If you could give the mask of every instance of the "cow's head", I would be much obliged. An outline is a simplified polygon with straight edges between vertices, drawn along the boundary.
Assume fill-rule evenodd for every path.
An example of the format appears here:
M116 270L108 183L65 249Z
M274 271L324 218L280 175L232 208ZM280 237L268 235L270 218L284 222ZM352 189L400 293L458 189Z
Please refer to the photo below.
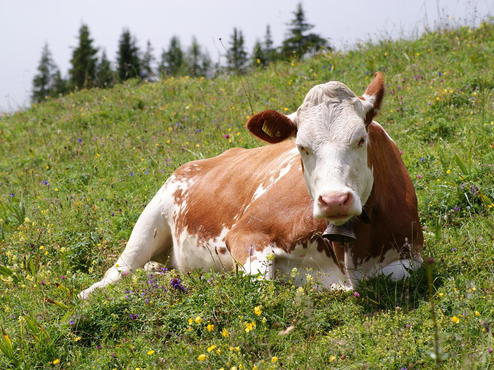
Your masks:
M313 212L314 217L327 219L332 224L341 225L354 216L360 215L363 207L370 195L373 184L373 175L368 163L368 126L379 109L384 93L384 75L378 71L362 97L356 96L347 86L340 82L333 81L313 87L306 96L303 103L295 113L284 115L275 111L264 111L253 116L247 123L248 129L256 136L270 143L277 143L293 136L301 157L305 179L310 195L314 201Z

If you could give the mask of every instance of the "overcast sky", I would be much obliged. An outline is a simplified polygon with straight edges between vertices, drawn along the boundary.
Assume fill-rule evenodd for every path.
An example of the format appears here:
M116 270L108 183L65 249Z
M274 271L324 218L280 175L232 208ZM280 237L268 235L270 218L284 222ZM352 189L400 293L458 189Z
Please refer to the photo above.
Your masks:
M47 42L56 63L65 76L68 70L71 53L77 42L78 29L83 22L88 25L96 46L106 50L108 56L115 61L118 39L123 28L127 26L136 37L142 50L149 39L158 58L173 35L179 35L183 46L188 46L193 35L207 48L214 62L225 51L217 39L222 38L226 47L233 27L238 27L243 31L249 52L257 37L262 39L265 33L266 25L270 24L275 44L279 44L285 35L286 27L299 0L160 0L0 0L0 112L11 111L28 105L32 79L36 71L43 45ZM308 22L315 25L314 31L330 39L332 44L338 48L348 48L357 41L387 37L414 36L426 26L432 26L440 16L448 15L451 22L466 22L471 24L489 14L494 15L494 0L302 0Z

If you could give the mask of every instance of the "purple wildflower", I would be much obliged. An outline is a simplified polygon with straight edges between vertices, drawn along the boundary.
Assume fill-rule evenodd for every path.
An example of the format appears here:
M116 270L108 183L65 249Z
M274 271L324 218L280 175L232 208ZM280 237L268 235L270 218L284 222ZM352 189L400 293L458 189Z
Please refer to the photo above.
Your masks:
M15 195L15 193L10 193L9 195L10 197L14 197Z
M489 352L487 353L492 353L493 352L493 348L491 347L489 347L487 351Z
M360 293L356 291L353 292L354 297L359 298L360 297Z
M423 162L426 160L425 157L420 157L420 161Z
M98 349L98 350L102 349L102 346L98 344L97 346L96 344L96 349Z
M477 186L473 185L471 185L470 190L470 191L473 195L477 195L478 191L479 193L479 188Z
M48 181L49 180L43 180L40 182L44 185L50 186L48 185L50 185Z
M230 137L230 135L228 134L224 134L223 136L225 139L229 139Z
M459 212L461 209L461 208L457 206L453 208L454 213L455 212Z
M442 72L438 72L438 76L440 77L444 74Z
M66 278L66 276L65 275L61 275L60 278L61 280L65 280Z
M178 278L172 278L170 282L170 285L174 288L178 290L180 290L184 292L186 291L186 288L181 284L181 280Z
M457 248L453 248L452 247L451 252L456 252L457 250Z
M75 321L74 320L70 320L69 323L69 325L73 326L74 324L75 326Z
M83 142L82 138L78 138L77 141L78 143L82 143Z
M129 176L134 176L134 172L132 170L129 174Z
M132 320L136 320L138 318L138 314L129 314L129 318Z

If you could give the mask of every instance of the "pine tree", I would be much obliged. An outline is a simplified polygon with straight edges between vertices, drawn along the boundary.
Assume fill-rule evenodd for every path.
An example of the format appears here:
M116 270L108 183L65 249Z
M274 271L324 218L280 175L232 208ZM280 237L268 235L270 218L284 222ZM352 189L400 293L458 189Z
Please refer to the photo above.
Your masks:
M141 78L141 67L140 52L136 40L132 35L128 29L124 29L120 37L117 55L117 73L121 82L131 78Z
M236 73L240 74L245 72L245 68L247 61L247 54L244 47L244 38L242 32L235 27L231 36L229 49L227 51L227 66L228 70Z
M107 57L105 49L103 51L101 57L97 65L96 80L96 86L104 88L112 87L115 83L116 78L115 73L112 68L111 63Z
M160 67L160 73L164 75L168 75L175 76L182 74L186 69L186 65L183 51L182 50L180 41L177 36L173 36L170 41L168 49L162 53L162 57Z
M83 24L79 30L79 42L77 47L73 51L71 61L72 67L69 71L70 79L70 83L73 88L90 88L94 86L97 60L97 48L93 47L93 41L90 36L88 25Z
M59 69L57 68L54 74L53 79L53 85L51 91L51 96L59 96L67 94L70 90L69 81L63 77Z
M201 47L197 41L196 37L193 37L191 45L187 53L186 59L187 63L187 72L190 76L194 77L203 76L207 76L209 72L211 64L211 60L207 54L202 52Z
M257 40L254 46L252 54L252 62L251 62L254 67L263 67L267 65L267 59L265 53L265 51L262 46L261 42Z
M146 47L146 50L142 58L141 65L141 72L143 80L150 81L155 81L156 77L155 71L153 66L155 63L155 58L153 54L153 48L149 40L148 39Z
M282 47L282 53L285 58L300 58L309 53L313 53L323 48L331 49L326 40L320 36L313 33L307 34L314 26L310 24L306 21L305 14L301 4L299 3L294 13L294 19L290 22L287 37L283 42Z
M60 73L53 60L49 49L48 44L45 44L42 50L42 54L40 60L37 70L38 72L33 79L33 83L32 94L31 98L33 102L40 102L44 100L48 97L53 95L56 73Z
M266 32L264 38L264 46L263 50L266 61L266 65L267 64L274 62L278 58L276 49L273 42L272 37L271 30L269 25L267 25L266 28Z

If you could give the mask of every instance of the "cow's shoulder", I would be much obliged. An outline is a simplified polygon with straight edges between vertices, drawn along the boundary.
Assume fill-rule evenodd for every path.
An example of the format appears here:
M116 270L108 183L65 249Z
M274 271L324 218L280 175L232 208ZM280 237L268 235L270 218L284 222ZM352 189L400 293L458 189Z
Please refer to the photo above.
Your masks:
M201 239L209 239L219 236L223 230L232 228L237 221L256 198L256 191L274 181L279 174L293 156L294 143L282 143L250 149L233 148L213 158L190 162L178 168L174 174L175 180L188 184L175 200L183 204L175 224L179 225L179 232L186 228L190 234L196 235Z

